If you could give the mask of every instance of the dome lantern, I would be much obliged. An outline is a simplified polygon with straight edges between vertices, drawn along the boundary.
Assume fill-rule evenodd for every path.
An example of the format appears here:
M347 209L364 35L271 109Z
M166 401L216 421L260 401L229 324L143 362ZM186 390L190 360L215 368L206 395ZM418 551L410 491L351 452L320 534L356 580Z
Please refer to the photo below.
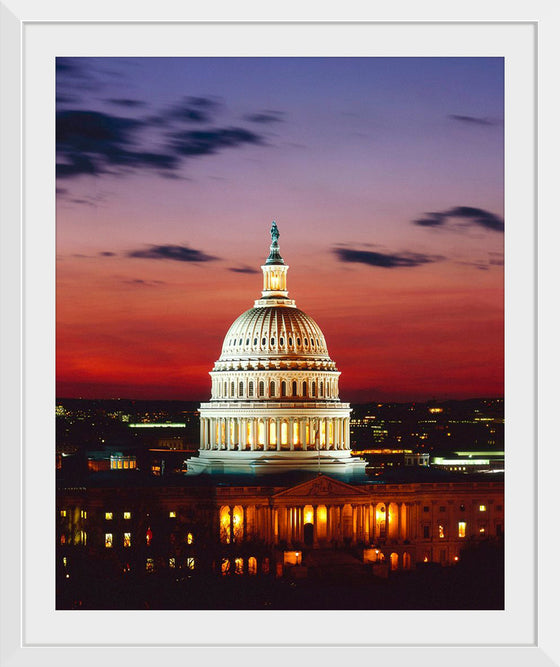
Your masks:
M255 301L255 307L261 307L273 305L277 306L280 305L291 307L295 307L295 302L288 298L287 283L287 271L289 267L284 261L280 254L278 241L279 233L276 221L272 220L271 233L272 241L270 247L270 252L265 264L261 266L263 273L263 283L262 298Z

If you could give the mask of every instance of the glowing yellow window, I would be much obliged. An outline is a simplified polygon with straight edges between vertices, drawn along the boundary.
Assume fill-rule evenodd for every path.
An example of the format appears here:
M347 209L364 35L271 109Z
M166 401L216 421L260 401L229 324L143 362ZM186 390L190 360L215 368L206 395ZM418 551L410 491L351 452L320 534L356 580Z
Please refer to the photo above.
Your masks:
M111 512L105 512L105 519L108 520L112 520L113 518L113 513Z
M60 512L60 516L62 517L66 517L67 515L67 514L66 510L61 510Z
M481 512L485 512L486 510L486 506L483 504L482 503L479 507L479 511Z
M189 545L193 543L194 540L193 535L190 531L187 535L187 536L186 540ZM234 518L235 520L235 517Z
M81 510L80 513L80 517L85 519L86 517L87 519L87 511L83 510Z
M127 520L131 518L131 512L127 511L126 511L124 512L123 513L123 518Z
M485 527L480 527L479 529L479 533L482 534L486 533L485 532Z
M123 546L126 547L130 547L131 545L131 533L129 532L125 532L123 538Z
M458 537L460 538L464 538L466 534L466 522L459 522L458 525Z
M170 511L169 514L169 518L176 518L176 512L174 511Z
M192 557L190 557L186 559L186 566L187 568L192 570L195 569L195 559Z
M111 548L113 545L113 537L112 533L106 533L105 536L105 547L107 548Z
M174 557L170 557L172 558L169 558L169 567L171 568L175 568L176 566L176 562Z
M445 536L444 526L443 525L439 525L438 528L438 532L440 540L441 538L442 540Z

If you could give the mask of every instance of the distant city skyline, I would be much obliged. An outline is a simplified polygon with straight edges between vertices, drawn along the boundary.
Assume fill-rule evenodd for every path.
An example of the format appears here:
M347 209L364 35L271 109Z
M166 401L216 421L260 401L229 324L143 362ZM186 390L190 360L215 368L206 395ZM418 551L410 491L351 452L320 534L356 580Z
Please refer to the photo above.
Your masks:
M210 395L210 372L230 324L261 295L260 267L268 253L270 222L277 220L282 254L288 265L288 290L297 305L319 323L341 375L341 398L352 402L417 400L503 396L504 353L503 262L503 58L58 58L57 63L57 395L63 397L204 400Z

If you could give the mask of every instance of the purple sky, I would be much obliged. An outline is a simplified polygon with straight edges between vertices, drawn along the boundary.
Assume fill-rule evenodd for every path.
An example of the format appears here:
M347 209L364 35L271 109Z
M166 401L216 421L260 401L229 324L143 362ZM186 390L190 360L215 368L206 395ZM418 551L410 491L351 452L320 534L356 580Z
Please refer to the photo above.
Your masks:
M401 400L503 394L503 59L493 58L66 58L57 60L57 142L58 146L57 213L57 395L206 399L209 393L209 373L230 323L261 294L260 265L268 254L270 220L279 222L281 252L289 266L288 288L297 305L317 320L341 373L341 395L348 400Z

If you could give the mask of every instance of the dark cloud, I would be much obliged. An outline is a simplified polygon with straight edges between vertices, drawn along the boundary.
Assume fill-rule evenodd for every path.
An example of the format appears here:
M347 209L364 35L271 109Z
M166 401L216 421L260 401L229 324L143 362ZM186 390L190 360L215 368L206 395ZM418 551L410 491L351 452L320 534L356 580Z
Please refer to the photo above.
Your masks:
M265 111L245 115L244 117L246 121L262 124L267 124L281 122L284 120L284 113L280 111L270 110L263 110Z
M424 217L412 221L414 225L444 228L456 227L456 225L450 225L450 220L461 220L460 226L467 226L476 225L489 230L499 232L504 232L504 222L502 218L486 210L474 207L464 206L458 206L445 211L426 213Z
M245 266L247 267L231 267L227 270L234 272L239 273L251 274L255 274L260 273L258 270L251 267Z
M490 126L497 125L496 121L488 118L465 115L450 114L447 118L454 120L464 123L477 125Z
M126 98L113 98L107 99L105 101L114 105L129 108L137 108L146 106L146 102L138 100Z
M151 120L156 124L165 124L171 121L175 121L189 123L211 123L222 106L220 102L215 99L207 97L194 97L190 96L185 98L180 102L167 111L158 116L151 117Z
M116 253L108 251L101 251L103 252L99 252L100 257L101 256L108 257L116 256Z
M126 280L121 281L125 284L134 285L149 286L147 287L162 285L167 283L163 282L165 281L157 280L132 279Z
M149 168L159 170L174 170L178 165L177 157L171 154L134 150L134 141L136 134L144 128L144 123L140 120L115 116L99 112L76 110L65 110L57 113L56 137L57 143L57 177L68 178L84 174L95 175L116 170L139 168Z
M154 259L160 260L165 259L186 262L205 262L218 259L218 258L207 254L202 251L185 246L173 245L153 245L146 249L128 252L128 257Z
M170 135L173 149L177 154L186 157L200 156L214 154L226 148L233 148L248 145L263 145L264 141L263 137L243 128L231 127L229 128L216 128L205 130L176 132Z
M391 268L414 267L443 260L444 258L440 256L406 252L400 253L385 253L374 251L368 251L342 247L338 247L333 249L334 254L338 257L339 261L350 263L358 263L385 268Z

